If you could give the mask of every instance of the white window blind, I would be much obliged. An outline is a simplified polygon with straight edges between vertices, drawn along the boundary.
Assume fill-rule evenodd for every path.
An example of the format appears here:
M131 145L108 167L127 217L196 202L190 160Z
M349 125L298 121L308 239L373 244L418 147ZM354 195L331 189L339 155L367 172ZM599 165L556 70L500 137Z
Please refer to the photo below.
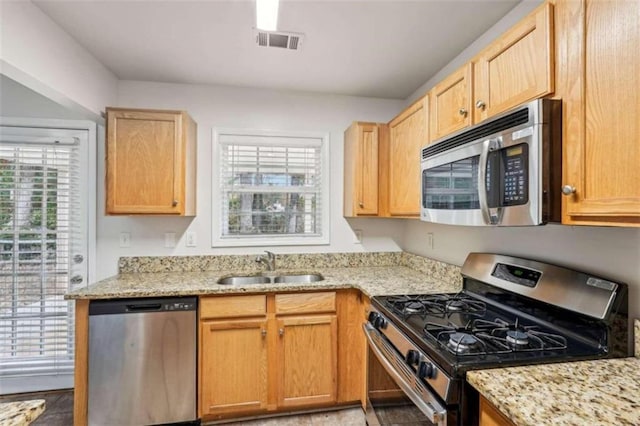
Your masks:
M240 241L244 239L268 238L273 244L293 238L300 241L324 238L326 229L325 206L326 201L325 163L326 138L315 136L252 135L233 133L221 133L217 136L220 168L220 239Z
M73 371L74 329L73 303L62 298L69 289L85 285L86 261L78 248L86 242L86 220L82 216L86 209L80 197L81 178L80 171L82 150L77 137L43 136L2 132L0 139L0 381L0 393L6 393L10 380L49 376L72 378Z

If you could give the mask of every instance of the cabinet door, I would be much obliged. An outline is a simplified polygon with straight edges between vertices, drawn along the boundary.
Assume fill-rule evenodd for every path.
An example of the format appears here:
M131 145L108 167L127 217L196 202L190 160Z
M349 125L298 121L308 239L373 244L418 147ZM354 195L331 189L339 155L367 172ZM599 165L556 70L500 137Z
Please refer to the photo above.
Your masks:
M553 4L545 3L521 21L487 48L481 52L474 62L474 124L493 115L505 111L522 103L552 93L554 89Z
M267 341L266 337L267 327L266 320L261 320L207 321L201 323L201 334L200 407L201 415L210 415L234 413L242 414L267 410Z
M623 226L640 226L640 56L637 51L640 44L640 8L637 0L615 1L562 1L557 3L558 35L558 77L559 95L564 99L563 118L563 184L575 188L575 193L563 197L563 223Z
M468 64L450 75L444 80L432 88L429 94L431 104L430 113L430 118L431 122L429 140L433 141L465 127L471 125L471 103L472 97L471 93L472 85L471 78L472 68L471 64Z
M359 216L373 216L378 214L378 127L376 123L354 123L345 133L345 154L344 161L345 165L344 178L344 216L348 217Z
M479 426L514 426L514 423L509 420L506 416L499 411L484 397L480 395L480 405Z
M428 97L424 97L404 111L389 123L390 135L388 157L388 212L390 216L419 216L420 210L420 158L422 146L426 145Z
M278 406L283 407L322 405L336 402L337 384L337 324L336 315L315 315L307 316L283 318L277 320L279 334L278 355L278 363L277 367L279 374L278 399Z
M107 109L107 174L106 178L107 194L106 213L117 214L180 214L184 210L183 187L183 124L182 115L178 112L159 112L112 109Z

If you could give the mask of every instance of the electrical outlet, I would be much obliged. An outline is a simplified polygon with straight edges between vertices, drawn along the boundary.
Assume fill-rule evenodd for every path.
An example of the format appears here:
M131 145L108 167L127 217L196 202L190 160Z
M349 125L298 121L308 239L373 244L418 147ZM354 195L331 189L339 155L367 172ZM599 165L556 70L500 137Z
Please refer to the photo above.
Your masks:
M429 249L433 250L434 248L434 234L432 233L427 233L427 245Z
M164 234L165 242L165 248L174 248L176 245L176 234L173 232L167 232Z
M197 242L196 233L192 231L190 231L186 233L186 241L185 243L186 247L195 247L197 246Z
M363 231L359 229L355 229L354 232L354 243L357 244L361 244L362 242Z
M129 232L121 232L119 236L119 247L122 248L129 248L131 245L131 236Z

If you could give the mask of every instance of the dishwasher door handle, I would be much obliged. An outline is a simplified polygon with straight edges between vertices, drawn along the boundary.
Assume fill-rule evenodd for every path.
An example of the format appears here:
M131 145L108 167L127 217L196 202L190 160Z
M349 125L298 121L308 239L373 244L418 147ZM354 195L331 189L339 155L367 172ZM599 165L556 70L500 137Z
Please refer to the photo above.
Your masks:
M128 313L129 312L141 312L156 311L161 310L162 306L160 303L156 303L158 304L132 304L126 305Z

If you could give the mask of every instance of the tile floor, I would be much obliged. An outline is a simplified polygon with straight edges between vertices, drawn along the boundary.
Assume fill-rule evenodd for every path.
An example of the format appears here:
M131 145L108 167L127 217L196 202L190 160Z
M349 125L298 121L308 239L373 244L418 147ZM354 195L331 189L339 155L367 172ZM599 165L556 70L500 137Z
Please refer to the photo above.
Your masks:
M266 419L225 423L234 426L361 426L365 426L366 422L363 411L358 407L329 412L322 412L278 417ZM32 393L0 396L0 402L6 402L35 399L46 399L46 410L31 426L73 426L73 390L63 390L61 391Z

